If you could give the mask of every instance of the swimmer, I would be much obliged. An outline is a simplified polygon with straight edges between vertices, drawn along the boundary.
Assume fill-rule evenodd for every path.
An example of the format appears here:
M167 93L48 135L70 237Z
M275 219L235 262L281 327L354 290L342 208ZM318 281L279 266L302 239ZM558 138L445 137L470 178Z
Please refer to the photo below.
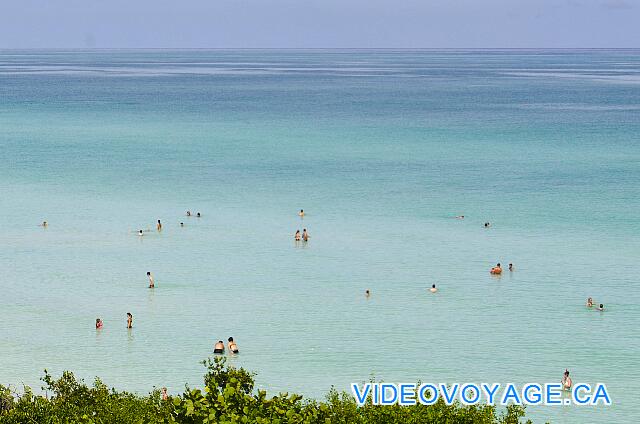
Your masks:
M298 214L301 218L303 218L305 214L302 208Z
M199 218L201 217L201 216L200 212L199 212L195 215Z
M162 225L160 220L158 218L157 223L157 230L160 231L162 230Z
M190 217L191 215L191 211L188 210L186 213L186 216Z
M588 308L592 308L593 306L593 300L590 296L587 300L586 305Z
M604 306L605 305L601 304L595 309L602 312L603 310L604 312Z
M220 354L224 353L224 344L221 339L215 344L214 349L214 354Z
M499 263L494 267L492 268L490 272L491 274L498 275L502 273L502 271L501 264Z
M439 290L437 289L435 284L432 284L432 287L428 290L432 293L435 293Z
M569 375L569 371L566 369L564 373L563 377L561 381L562 388L567 391L571 389L572 385L572 380Z
M491 224L489 222L485 222L484 225L485 229L486 228L490 227Z
M460 215L455 217L457 219L464 219L465 217L464 215Z
M149 288L154 288L154 279L152 275L151 276L151 272L147 272L147 274L149 281Z
M48 225L47 221L43 221L41 225L39 226L43 226L41 227L46 228Z
M238 355L239 351L236 343L233 339L233 337L229 337L228 340L228 347L231 352Z
M96 329L102 329L103 327L103 321L99 318L96 319L96 323L95 325Z
M182 222L180 222L180 226L183 227L184 227L184 223Z
M161 399L164 401L168 400L168 395L166 386L161 389Z
M508 270L512 272L513 270L513 264L511 263L509 263Z
M368 289L366 290L365 291L365 297L369 298L370 296L370 290Z
M130 329L132 328L132 324L133 320L132 314L129 312L127 312L127 328Z
M302 237L303 241L307 242L309 238L309 236L306 229L303 229Z
M301 237L300 230L297 230L295 234L295 241L300 241L301 239Z
M144 234L143 235L143 230L139 230L138 233L139 236L143 236Z

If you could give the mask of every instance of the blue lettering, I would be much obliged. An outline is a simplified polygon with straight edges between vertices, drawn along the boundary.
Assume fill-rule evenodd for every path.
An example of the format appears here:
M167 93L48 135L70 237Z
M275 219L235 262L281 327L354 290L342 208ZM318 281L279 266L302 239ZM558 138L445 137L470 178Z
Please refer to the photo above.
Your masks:
M561 398L561 390L562 386L559 384L546 384L546 405L558 405L562 404Z
M484 383L481 385L487 396L487 404L490 405L494 405L494 400L495 394L499 388L501 384L495 383L491 386L487 384Z
M507 405L508 401L511 400L517 405L521 405L521 401L519 397L516 389L514 385L515 384L509 383L502 399L502 405Z
M474 384L470 384L468 383L463 386L461 390L461 402L468 405L478 403L480 396L480 390L478 386ZM469 398L465 395L470 391L472 398Z
M542 398L542 389L541 385L537 384L529 384L524 387L523 392L523 397L526 403L533 405L541 404Z
M432 405L437 401L438 397L438 390L436 386L429 384L422 384L418 391L419 400L421 404L426 405ZM426 398L425 395L427 393L431 394L431 398Z
M573 387L573 396L574 403L581 405L586 404L590 402L591 398L588 394L590 391L590 386L586 384L578 384ZM580 394L581 390L587 393L586 397L581 397Z
M611 405L611 400L609 396L605 385L601 383L598 383L596 387L595 393L591 402L591 405L596 405L598 401L601 398L605 399L604 400L604 404L607 405Z
M416 401L415 396L415 384L401 384L400 387L400 402L399 400L400 405L415 405Z
M365 403L371 389L371 385L370 383L366 383L363 388L365 393L361 393L357 384L353 383L352 382L351 387L352 391L356 400L358 406L363 406Z
M389 405L397 403L398 397L398 390L395 384L382 384L380 388L381 390L381 394L382 398L380 404L383 405ZM390 388L393 395L393 397L389 398L387 396Z
M455 397L459 388L459 384L457 383L450 387L452 387L452 392L449 392L449 390L445 384L440 384L441 389L443 393L445 401L446 404L449 405L453 404L454 400Z

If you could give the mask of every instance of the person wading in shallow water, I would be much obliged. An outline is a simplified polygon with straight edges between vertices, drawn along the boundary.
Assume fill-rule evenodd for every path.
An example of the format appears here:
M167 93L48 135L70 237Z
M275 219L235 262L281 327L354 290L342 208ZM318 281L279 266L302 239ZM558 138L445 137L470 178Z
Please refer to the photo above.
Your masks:
M133 320L132 314L129 312L127 312L127 328L130 329L132 328L132 324Z

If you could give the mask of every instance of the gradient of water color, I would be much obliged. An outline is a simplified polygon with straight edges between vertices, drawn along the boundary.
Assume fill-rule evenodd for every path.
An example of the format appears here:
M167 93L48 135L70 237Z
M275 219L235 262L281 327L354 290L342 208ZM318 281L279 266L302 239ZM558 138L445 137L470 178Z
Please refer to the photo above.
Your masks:
M527 414L537 422L631 422L640 418L636 385L640 374L639 351L640 285L640 52L631 50L593 51L408 51L118 50L112 51L0 51L0 382L36 386L44 368L56 373L69 368L88 380L100 375L107 384L141 392L165 385L173 392L202 381L199 361L211 353L214 340L235 336L242 354L229 360L256 372L259 387L322 396L331 385L347 390L349 383L375 378L396 382L557 382L568 367L575 382L607 383L614 405L606 408L530 407ZM515 264L515 271L495 278L487 272L497 262ZM308 244L295 245L292 233L306 227L312 236ZM588 295L607 306L605 314L591 311L584 306ZM156 290L147 289L146 271L155 273ZM135 316L132 332L124 328L129 310ZM153 230L140 239L132 233L141 227ZM187 209L204 214L200 219L184 216ZM97 316L104 320L104 330L93 330ZM161 234L153 231L157 218L165 225ZM426 291L434 282L441 289L435 296ZM301 207L308 212L303 221L296 214Z

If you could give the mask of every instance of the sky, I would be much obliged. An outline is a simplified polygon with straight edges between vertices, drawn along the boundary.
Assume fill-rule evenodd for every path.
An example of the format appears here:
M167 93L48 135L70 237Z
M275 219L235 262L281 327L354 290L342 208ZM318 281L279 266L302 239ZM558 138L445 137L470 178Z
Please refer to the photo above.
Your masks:
M575 48L640 47L640 0L207 0L0 0L0 48L434 48Z

